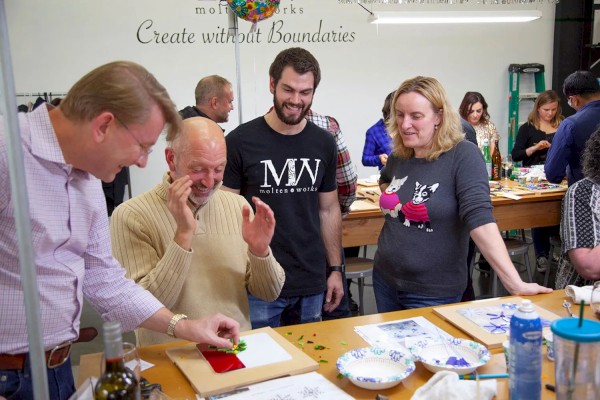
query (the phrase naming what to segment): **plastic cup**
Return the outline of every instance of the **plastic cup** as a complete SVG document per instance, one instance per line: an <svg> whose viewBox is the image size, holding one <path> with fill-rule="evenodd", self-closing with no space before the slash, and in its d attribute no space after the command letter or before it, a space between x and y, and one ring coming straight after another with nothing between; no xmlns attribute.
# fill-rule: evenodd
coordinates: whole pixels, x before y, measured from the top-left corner
<svg viewBox="0 0 600 400"><path fill-rule="evenodd" d="M551 327L554 343L556 399L561 400L596 400L600 386L600 322L583 319L580 328L578 318L564 318L552 322Z"/></svg>

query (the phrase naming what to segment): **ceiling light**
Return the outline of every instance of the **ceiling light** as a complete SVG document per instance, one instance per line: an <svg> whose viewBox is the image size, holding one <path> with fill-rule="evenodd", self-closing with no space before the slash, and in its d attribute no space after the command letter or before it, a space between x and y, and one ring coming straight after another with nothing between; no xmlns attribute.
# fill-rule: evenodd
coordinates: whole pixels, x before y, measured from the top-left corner
<svg viewBox="0 0 600 400"><path fill-rule="evenodd" d="M542 12L538 10L525 10L521 11L416 11L394 12L373 12L368 21L375 24L419 24L442 23L490 23L513 22L527 22L541 18Z"/></svg>

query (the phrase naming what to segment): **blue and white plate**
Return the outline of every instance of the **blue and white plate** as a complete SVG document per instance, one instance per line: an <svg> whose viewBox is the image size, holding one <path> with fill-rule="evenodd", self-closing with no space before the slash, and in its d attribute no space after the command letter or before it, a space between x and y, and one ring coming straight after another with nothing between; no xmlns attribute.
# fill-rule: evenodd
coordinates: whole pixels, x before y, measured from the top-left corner
<svg viewBox="0 0 600 400"><path fill-rule="evenodd" d="M412 373L415 369L415 365L410 354L404 351L391 349L386 349L375 347L368 347L353 350L346 353L339 357L336 364L340 374L348 378L351 382L360 387L372 390L382 390L395 386Z"/></svg>
<svg viewBox="0 0 600 400"><path fill-rule="evenodd" d="M416 361L420 361L430 371L434 373L440 371L453 371L460 375L471 373L481 366L487 363L491 356L487 348L480 343L469 340L457 338L450 338L450 339L433 342L421 343L420 346L410 346L409 349L413 355Z"/></svg>

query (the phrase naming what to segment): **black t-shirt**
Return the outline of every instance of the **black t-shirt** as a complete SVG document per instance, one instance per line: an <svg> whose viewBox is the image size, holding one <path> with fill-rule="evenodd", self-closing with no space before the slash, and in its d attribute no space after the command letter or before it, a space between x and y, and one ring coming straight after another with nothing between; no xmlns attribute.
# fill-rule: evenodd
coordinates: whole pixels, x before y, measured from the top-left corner
<svg viewBox="0 0 600 400"><path fill-rule="evenodd" d="M224 185L233 189L239 189L241 194L252 204L251 197L258 197L273 209L276 220L275 232L271 245L274 256L286 271L286 281L280 296L284 297L313 295L323 292L326 287L326 260L321 234L319 211L319 193L336 190L336 168L337 154L336 145L333 136L310 122L297 135L284 135L274 131L262 116L238 127L226 136L228 160L224 176Z"/></svg>

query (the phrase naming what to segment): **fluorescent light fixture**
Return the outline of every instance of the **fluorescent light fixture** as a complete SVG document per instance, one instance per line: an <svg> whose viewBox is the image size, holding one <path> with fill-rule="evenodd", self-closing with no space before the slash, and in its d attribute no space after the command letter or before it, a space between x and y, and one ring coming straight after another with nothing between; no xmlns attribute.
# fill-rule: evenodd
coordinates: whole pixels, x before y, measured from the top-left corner
<svg viewBox="0 0 600 400"><path fill-rule="evenodd" d="M421 24L444 23L490 23L513 22L527 22L541 18L542 12L538 10L525 10L521 11L414 11L392 12L373 12L373 15L369 17L369 22L376 24Z"/></svg>

